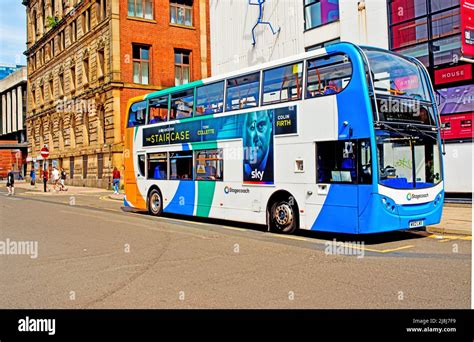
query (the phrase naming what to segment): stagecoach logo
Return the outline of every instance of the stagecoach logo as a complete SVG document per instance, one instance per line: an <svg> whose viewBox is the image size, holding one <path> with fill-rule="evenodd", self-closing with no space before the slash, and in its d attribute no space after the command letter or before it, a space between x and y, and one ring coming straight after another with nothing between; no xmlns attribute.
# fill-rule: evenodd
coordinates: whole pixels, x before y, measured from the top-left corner
<svg viewBox="0 0 474 342"><path fill-rule="evenodd" d="M429 196L429 194L428 193L424 194L418 194L408 193L406 197L409 202L411 199L415 199L416 200L421 198L425 198Z"/></svg>
<svg viewBox="0 0 474 342"><path fill-rule="evenodd" d="M237 189L230 187L226 186L224 189L225 194L233 193L237 194L240 193L244 193L246 194L250 192L250 189L246 188L247 189Z"/></svg>

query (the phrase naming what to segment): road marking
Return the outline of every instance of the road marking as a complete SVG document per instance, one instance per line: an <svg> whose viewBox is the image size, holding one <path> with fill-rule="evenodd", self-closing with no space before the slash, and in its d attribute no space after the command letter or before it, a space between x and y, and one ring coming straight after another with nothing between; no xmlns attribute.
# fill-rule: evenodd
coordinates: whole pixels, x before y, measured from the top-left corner
<svg viewBox="0 0 474 342"><path fill-rule="evenodd" d="M269 236L274 237L287 239L303 241L313 241L306 238L297 236L286 235L282 235L271 233L270 232Z"/></svg>

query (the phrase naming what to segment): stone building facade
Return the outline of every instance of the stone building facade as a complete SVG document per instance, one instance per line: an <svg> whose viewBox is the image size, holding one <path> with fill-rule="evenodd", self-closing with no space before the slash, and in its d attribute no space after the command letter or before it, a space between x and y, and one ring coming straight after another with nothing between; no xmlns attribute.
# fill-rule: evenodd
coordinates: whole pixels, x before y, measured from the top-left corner
<svg viewBox="0 0 474 342"><path fill-rule="evenodd" d="M126 106L128 98L175 85L176 63L174 57L177 51L188 51L190 75L185 82L209 76L210 67L209 52L208 0L187 1L137 0L23 0L27 10L28 40L26 53L28 64L28 108L26 117L29 155L33 159L27 170L36 167L39 172L43 166L50 168L54 165L64 168L68 174L67 184L86 186L110 187L111 175L114 166L123 171L123 140ZM191 21L176 24L172 18L175 7L186 9ZM47 161L41 160L40 149L46 145L51 153Z"/></svg>

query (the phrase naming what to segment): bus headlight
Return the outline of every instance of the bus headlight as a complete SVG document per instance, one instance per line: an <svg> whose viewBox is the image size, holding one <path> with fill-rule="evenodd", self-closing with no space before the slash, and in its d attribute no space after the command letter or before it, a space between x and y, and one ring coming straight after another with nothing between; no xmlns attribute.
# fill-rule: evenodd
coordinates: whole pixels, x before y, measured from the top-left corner
<svg viewBox="0 0 474 342"><path fill-rule="evenodd" d="M443 200L443 196L442 193L439 193L436 197L434 201L434 206L437 206L439 202L441 202Z"/></svg>
<svg viewBox="0 0 474 342"><path fill-rule="evenodd" d="M382 202L388 211L394 212L396 207L394 201L387 197L382 197Z"/></svg>

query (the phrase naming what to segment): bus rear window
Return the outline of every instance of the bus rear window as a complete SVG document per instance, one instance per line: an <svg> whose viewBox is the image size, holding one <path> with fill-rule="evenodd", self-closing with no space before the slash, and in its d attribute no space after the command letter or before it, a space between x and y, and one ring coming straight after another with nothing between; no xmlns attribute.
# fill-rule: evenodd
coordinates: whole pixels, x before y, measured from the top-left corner
<svg viewBox="0 0 474 342"><path fill-rule="evenodd" d="M306 97L311 98L320 96L336 94L342 91L349 84L352 74L352 65L347 55L332 55L307 61L307 82Z"/></svg>
<svg viewBox="0 0 474 342"><path fill-rule="evenodd" d="M132 104L129 111L127 127L133 127L146 124L145 123L146 113L146 101L142 101Z"/></svg>

